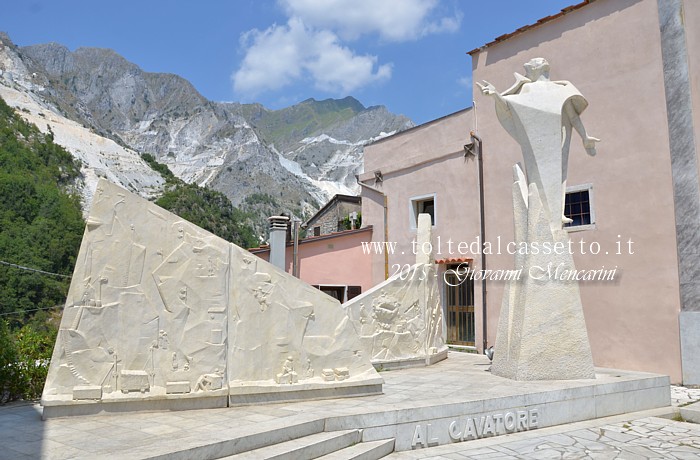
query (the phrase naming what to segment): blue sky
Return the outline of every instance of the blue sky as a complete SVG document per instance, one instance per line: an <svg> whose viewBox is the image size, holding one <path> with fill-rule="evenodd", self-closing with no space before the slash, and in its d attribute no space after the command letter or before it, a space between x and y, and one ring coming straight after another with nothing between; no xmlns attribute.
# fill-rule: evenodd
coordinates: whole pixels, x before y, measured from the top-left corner
<svg viewBox="0 0 700 460"><path fill-rule="evenodd" d="M205 97L217 101L259 102L271 109L282 108L309 98L321 99L354 96L366 106L385 105L393 112L403 114L420 124L472 105L471 59L466 52L547 15L554 14L578 0L551 0L532 2L517 0L284 0L188 1L86 1L68 0L32 1L0 0L0 30L7 32L19 46L57 41L72 50L81 47L111 48L146 71L178 74L189 80Z"/></svg>

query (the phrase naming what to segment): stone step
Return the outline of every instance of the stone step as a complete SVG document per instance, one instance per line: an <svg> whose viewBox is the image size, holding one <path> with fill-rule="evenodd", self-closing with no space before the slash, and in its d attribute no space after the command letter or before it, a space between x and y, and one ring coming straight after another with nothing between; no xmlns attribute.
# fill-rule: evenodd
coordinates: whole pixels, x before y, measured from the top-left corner
<svg viewBox="0 0 700 460"><path fill-rule="evenodd" d="M151 460L185 460L205 458L225 458L279 444L323 432L324 428L324 419L313 419L290 424L287 420L278 420L260 423L255 426L242 430L236 435L224 440L207 442L199 445L177 450L170 450L159 455L147 456Z"/></svg>
<svg viewBox="0 0 700 460"><path fill-rule="evenodd" d="M696 402L689 405L683 406L679 408L680 415L688 422L693 423L700 423L700 402Z"/></svg>
<svg viewBox="0 0 700 460"><path fill-rule="evenodd" d="M378 460L393 452L395 440L393 438L367 442L361 442L352 446L330 453L319 458L319 460Z"/></svg>
<svg viewBox="0 0 700 460"><path fill-rule="evenodd" d="M248 459L300 460L305 459L314 459L322 456L348 447L361 442L361 430L355 429L350 430L327 432L322 432L294 439L284 442L230 456L224 458L237 460Z"/></svg>

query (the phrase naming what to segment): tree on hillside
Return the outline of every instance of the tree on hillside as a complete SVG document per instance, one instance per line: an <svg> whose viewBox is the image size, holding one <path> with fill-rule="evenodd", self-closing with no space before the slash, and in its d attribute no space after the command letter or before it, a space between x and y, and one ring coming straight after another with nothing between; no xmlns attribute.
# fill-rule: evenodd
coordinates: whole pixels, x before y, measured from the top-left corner
<svg viewBox="0 0 700 460"><path fill-rule="evenodd" d="M47 314L47 310L64 304L85 224L83 220L79 199L71 190L80 176L80 167L69 152L53 143L53 133L44 135L34 126L24 121L0 97L0 403L22 398L37 398L42 390L57 331L57 318Z"/></svg>
<svg viewBox="0 0 700 460"><path fill-rule="evenodd" d="M159 206L226 240L245 248L257 245L257 240L251 224L252 216L236 208L223 193L193 184L188 184L177 178L167 166L156 161L154 156L149 154L143 154L142 158L156 171L162 175L166 181L166 190L163 194L155 203Z"/></svg>
<svg viewBox="0 0 700 460"><path fill-rule="evenodd" d="M69 191L80 175L79 166L70 153L53 142L51 133L44 135L34 126L24 121L0 98L0 262L0 310L0 314L14 313L9 319L12 324L20 324L29 317L22 312L31 312L63 304L83 233L84 224L78 196ZM16 267L27 267L64 276L53 276Z"/></svg>

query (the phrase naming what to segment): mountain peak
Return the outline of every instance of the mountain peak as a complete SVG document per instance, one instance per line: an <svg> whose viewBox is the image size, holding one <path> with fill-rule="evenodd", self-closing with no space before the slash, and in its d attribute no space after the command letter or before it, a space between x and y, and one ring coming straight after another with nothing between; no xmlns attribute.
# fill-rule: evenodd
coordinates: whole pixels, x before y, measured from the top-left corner
<svg viewBox="0 0 700 460"><path fill-rule="evenodd" d="M55 117L63 116L93 130L96 135L107 137L137 152L150 154L160 162L167 164L175 175L185 181L209 186L226 194L234 204L257 214L256 226L264 230L267 214L285 211L300 217L316 211L334 193L356 193L355 174L361 169L363 146L382 133L395 132L413 125L406 117L392 114L383 106L367 108L354 97L318 100L311 98L280 110L269 110L260 104L221 103L208 101L184 78L171 74L146 72L111 49L82 47L74 51L55 43L22 47L12 54L5 36L0 36L6 46L0 53L14 56L13 67L24 71L7 72L17 78L25 78L29 85L41 83L41 92L27 92L27 97L37 99L37 112L47 112L49 106L56 107ZM151 181L133 167L132 153L105 151L98 142L87 141L80 144L76 156L91 149L91 155L101 160L105 154L115 158L113 165L137 191ZM93 174L112 174L101 162L92 162ZM70 146L77 143L68 139Z"/></svg>
<svg viewBox="0 0 700 460"><path fill-rule="evenodd" d="M0 43L5 44L3 45L13 47L15 46L9 36L6 32L0 31Z"/></svg>
<svg viewBox="0 0 700 460"><path fill-rule="evenodd" d="M365 106L351 95L344 98L338 99L329 98L320 101L313 98L306 99L295 106L311 106L316 113L338 112L349 108L354 113L358 113L365 110ZM290 109L294 107L293 105Z"/></svg>

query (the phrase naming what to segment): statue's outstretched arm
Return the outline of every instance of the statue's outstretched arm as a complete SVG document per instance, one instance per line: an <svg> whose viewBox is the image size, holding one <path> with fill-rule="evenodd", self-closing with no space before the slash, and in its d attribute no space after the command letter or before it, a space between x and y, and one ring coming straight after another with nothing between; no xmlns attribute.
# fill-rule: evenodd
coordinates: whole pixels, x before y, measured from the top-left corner
<svg viewBox="0 0 700 460"><path fill-rule="evenodd" d="M511 112L507 101L503 94L498 92L492 84L484 80L483 83L475 83L481 90L482 94L493 97L495 102L496 113L499 120L506 131L518 141L518 137L513 120L513 116Z"/></svg>
<svg viewBox="0 0 700 460"><path fill-rule="evenodd" d="M567 101L564 105L564 111L566 116L567 116L575 130L579 133L583 141L583 145L589 155L594 156L596 155L596 142L600 142L600 139L588 135L579 115L575 109L571 101Z"/></svg>
<svg viewBox="0 0 700 460"><path fill-rule="evenodd" d="M484 80L483 83L476 82L475 84L479 87L483 95L490 96L494 96L498 100L502 99L501 94L495 89L494 85Z"/></svg>
<svg viewBox="0 0 700 460"><path fill-rule="evenodd" d="M508 112L508 107L503 97L496 89L494 85L484 80L483 83L476 82L476 84L484 95L494 97L496 106L501 108L504 112Z"/></svg>

